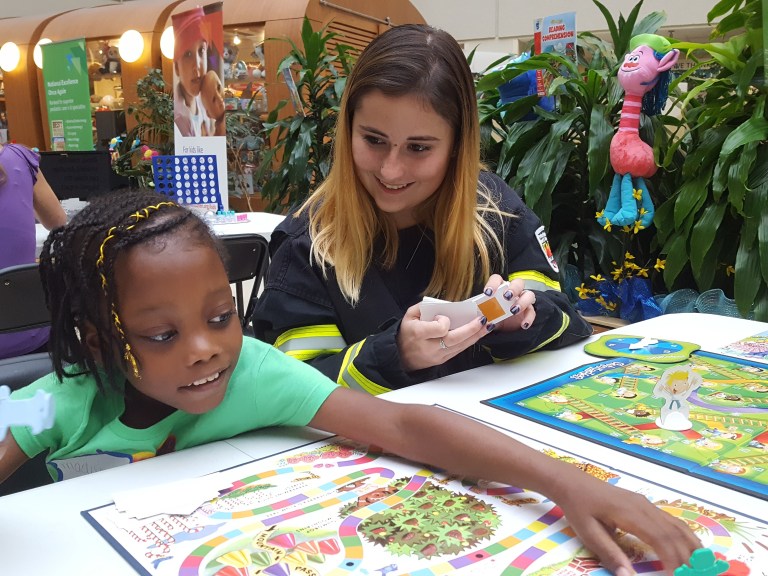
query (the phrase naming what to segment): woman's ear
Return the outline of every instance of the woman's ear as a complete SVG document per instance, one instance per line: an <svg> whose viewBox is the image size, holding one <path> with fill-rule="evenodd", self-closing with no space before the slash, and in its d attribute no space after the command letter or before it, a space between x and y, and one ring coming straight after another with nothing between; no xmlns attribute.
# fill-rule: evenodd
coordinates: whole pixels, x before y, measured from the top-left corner
<svg viewBox="0 0 768 576"><path fill-rule="evenodd" d="M81 335L81 339L84 345L98 364L102 364L102 354L100 346L98 332L95 326L91 322L87 321L84 324L83 330Z"/></svg>

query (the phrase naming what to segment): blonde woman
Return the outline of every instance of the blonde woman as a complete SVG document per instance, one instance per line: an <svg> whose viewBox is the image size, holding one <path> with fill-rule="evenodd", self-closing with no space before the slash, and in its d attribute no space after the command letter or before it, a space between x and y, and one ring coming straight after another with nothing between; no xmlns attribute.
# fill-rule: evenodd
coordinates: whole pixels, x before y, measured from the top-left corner
<svg viewBox="0 0 768 576"><path fill-rule="evenodd" d="M565 346L589 335L592 330L571 306L558 284L558 270L540 221L501 179L481 169L477 104L471 72L458 43L445 32L426 26L408 25L393 28L376 38L362 53L347 81L336 128L332 169L317 191L274 232L271 243L272 261L265 289L254 314L255 333L289 354L312 364L337 382L376 394L537 350ZM420 320L418 304L425 295L455 301L484 292L490 296L506 280L512 281L502 294L514 315L495 325L481 317L450 330L450 319L440 316L431 321Z"/></svg>

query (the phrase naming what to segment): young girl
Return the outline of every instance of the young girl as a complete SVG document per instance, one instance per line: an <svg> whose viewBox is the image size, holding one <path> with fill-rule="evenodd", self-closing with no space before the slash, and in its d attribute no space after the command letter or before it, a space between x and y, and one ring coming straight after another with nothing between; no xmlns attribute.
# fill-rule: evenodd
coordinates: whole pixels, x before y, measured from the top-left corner
<svg viewBox="0 0 768 576"><path fill-rule="evenodd" d="M189 211L153 193L136 191L98 197L65 227L55 230L44 245L41 272L52 314L52 356L56 372L13 394L13 398L28 398L41 388L55 396L56 420L53 428L35 436L26 427L13 427L0 450L0 480L8 476L28 458L47 450L50 470L57 479L66 478L73 468L94 470L226 438L267 425L307 425L365 443L381 446L384 450L461 475L485 478L532 489L559 503L581 540L615 573L630 576L631 564L612 538L617 528L634 533L654 547L670 575L700 543L684 523L657 509L642 496L604 483L571 466L546 456L476 422L434 407L393 403L337 385L310 366L285 355L263 342L243 337L234 306L220 246L204 223Z"/></svg>

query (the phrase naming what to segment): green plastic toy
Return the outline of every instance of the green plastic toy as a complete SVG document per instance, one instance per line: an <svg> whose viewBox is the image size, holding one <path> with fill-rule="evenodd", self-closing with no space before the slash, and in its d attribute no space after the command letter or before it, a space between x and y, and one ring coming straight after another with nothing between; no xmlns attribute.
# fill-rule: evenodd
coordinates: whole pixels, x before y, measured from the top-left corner
<svg viewBox="0 0 768 576"><path fill-rule="evenodd" d="M729 562L717 558L712 550L708 548L701 548L693 552L689 561L690 566L684 565L677 568L674 572L674 576L717 576L726 572L730 567Z"/></svg>

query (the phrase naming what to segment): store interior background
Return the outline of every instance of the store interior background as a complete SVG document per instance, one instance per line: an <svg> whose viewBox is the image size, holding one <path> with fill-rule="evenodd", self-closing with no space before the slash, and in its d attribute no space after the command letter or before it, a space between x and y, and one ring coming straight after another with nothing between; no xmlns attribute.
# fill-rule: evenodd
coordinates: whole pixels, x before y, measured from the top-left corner
<svg viewBox="0 0 768 576"><path fill-rule="evenodd" d="M526 2L514 0L410 0L429 24L447 30L469 50L477 46L480 52L519 54L532 37L533 22L535 18L563 12L577 12L577 30L604 31L605 19L591 0L549 0L545 2ZM668 15L667 23L661 32L672 37L688 40L706 40L710 29L706 16L713 4L708 0L689 0L685 2L672 2L661 0L646 0L643 4L643 14L662 9ZM51 13L60 13L67 10L106 4L105 0L26 0L22 2L4 2L2 17L15 17ZM632 0L609 0L604 4L616 15L629 13L636 2ZM366 13L366 5L376 0L361 0L354 3L357 10ZM130 0L115 3L130 3Z"/></svg>
<svg viewBox="0 0 768 576"><path fill-rule="evenodd" d="M476 50L472 65L474 72L480 73L491 63L507 55L518 55L530 46L534 19L562 12L576 11L578 31L589 30L606 36L605 19L592 0L551 0L545 3L529 3L510 0L476 0L470 4L463 0L390 0L383 4L393 7L391 22L398 25L403 14L411 14L415 22L421 19L452 34L464 46L466 53ZM104 38L94 38L94 29L102 32L101 15L82 8L121 5L121 9L131 9L132 4L144 11L148 2L91 0L28 0L24 2L4 3L0 20L0 30L19 32L12 20L17 19L21 26L32 17L51 16L51 20L40 37L53 34L52 38L76 38L81 24L91 31L87 38L86 48L89 53L89 73L91 61L100 61L103 47L109 42L115 50L122 29L117 22L103 22ZM267 26L225 26L225 40L241 39L239 62L245 65L243 70L233 69L227 81L237 99L247 99L255 94L254 111L264 114L269 106L288 96L284 86L276 84L267 91L258 89L273 83L269 76L270 60L277 64L277 55L265 57L260 49L266 36L280 36L275 31L289 24L279 22L281 15L274 5L265 2L267 12L276 12L264 17L272 22ZM47 150L50 139L44 100L34 107L41 111L30 115L25 103L12 115L11 98L32 100L40 97L33 69L23 91L0 90L0 128L16 128L6 131L5 137ZM691 41L707 41L711 27L705 19L712 2L699 0L683 3L670 3L659 0L645 0L642 10L643 15L659 9L667 13L667 22L660 32L668 36ZM146 50L143 59L131 66L122 65L122 74L93 72L93 109L124 110L123 102L136 102L135 83L148 69L150 56ZM96 149L105 149L111 137L132 126L132 117L119 114L94 114L94 142ZM382 4L371 0L335 2L367 15L382 12ZM615 0L606 4L614 15L630 13L636 0ZM169 76L172 62L155 59ZM308 0L297 4L326 4L325 0ZM182 2L181 6L210 3L206 1ZM157 2L159 12L168 2ZM6 40L0 32L0 46ZM256 74L257 83L248 82ZM265 92L270 92L269 103Z"/></svg>

